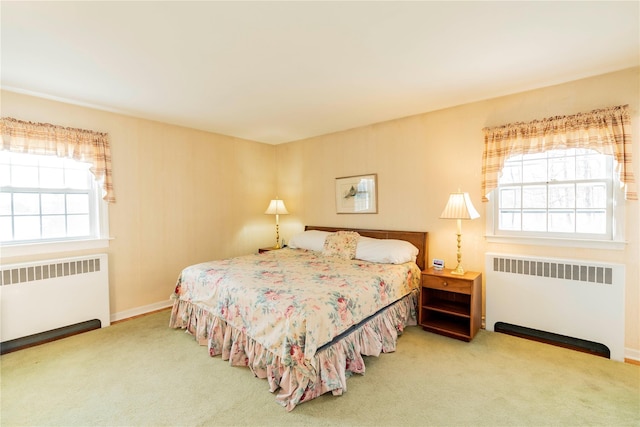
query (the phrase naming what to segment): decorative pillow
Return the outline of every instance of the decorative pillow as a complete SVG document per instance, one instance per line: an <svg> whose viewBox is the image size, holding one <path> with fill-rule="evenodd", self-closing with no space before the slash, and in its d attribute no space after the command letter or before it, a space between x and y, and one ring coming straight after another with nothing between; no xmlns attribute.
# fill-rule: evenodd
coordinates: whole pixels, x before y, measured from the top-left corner
<svg viewBox="0 0 640 427"><path fill-rule="evenodd" d="M327 237L324 243L324 247L322 253L325 256L329 256L347 260L355 258L357 244L360 236L357 232L349 231L338 231Z"/></svg>
<svg viewBox="0 0 640 427"><path fill-rule="evenodd" d="M333 233L324 231L314 230L308 230L293 236L288 242L288 246L291 248L303 249L315 251L320 252L323 250L326 237Z"/></svg>
<svg viewBox="0 0 640 427"><path fill-rule="evenodd" d="M396 264L400 264L411 261L415 262L419 251L414 245L406 241L391 239L379 239L364 237L361 236L358 241L355 258L366 261L378 263Z"/></svg>

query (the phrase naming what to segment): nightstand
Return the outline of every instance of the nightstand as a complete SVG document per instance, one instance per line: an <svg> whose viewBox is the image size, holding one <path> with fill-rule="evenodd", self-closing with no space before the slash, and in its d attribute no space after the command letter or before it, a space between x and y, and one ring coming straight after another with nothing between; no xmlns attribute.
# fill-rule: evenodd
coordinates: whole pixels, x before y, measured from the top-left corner
<svg viewBox="0 0 640 427"><path fill-rule="evenodd" d="M422 272L422 282L420 290L419 323L424 330L444 335L466 341L471 341L479 329L481 324L482 284L482 274L477 272L467 272L463 275L451 275L451 269L446 269L439 271L430 268Z"/></svg>

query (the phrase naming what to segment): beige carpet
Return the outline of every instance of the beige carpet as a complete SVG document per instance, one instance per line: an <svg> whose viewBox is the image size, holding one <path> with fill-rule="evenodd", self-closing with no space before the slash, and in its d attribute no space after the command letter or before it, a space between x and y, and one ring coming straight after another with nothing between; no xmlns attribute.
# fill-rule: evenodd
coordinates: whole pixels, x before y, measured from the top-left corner
<svg viewBox="0 0 640 427"><path fill-rule="evenodd" d="M266 381L255 378L248 369L230 366L219 358L212 358L184 332L167 328L169 312L164 311L58 341L4 355L0 358L1 390L0 424L4 427L28 425L81 426L197 426L338 426L342 425L365 426L586 426L640 426L640 367L497 333L481 331L470 344L422 331L419 327L409 327L399 340L397 352L366 360L366 374L348 379L348 391L341 397L327 396L300 405L290 414L276 403Z"/></svg>

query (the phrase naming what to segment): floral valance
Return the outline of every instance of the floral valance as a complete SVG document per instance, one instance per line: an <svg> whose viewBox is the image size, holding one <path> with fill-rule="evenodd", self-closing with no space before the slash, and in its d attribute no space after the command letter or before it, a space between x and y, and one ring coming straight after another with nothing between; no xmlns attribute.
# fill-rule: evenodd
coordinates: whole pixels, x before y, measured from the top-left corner
<svg viewBox="0 0 640 427"><path fill-rule="evenodd" d="M1 118L0 150L41 155L54 155L59 157L68 158L93 164L90 169L97 181L101 182L103 199L108 202L115 202L115 198L111 174L111 158L108 134L94 131L65 127L44 123L35 123L22 121L12 118Z"/></svg>
<svg viewBox="0 0 640 427"><path fill-rule="evenodd" d="M487 201L487 195L497 187L499 178L506 159L515 155L540 153L555 149L585 148L595 150L602 154L612 155L616 162L616 171L625 191L625 200L637 200L637 192L632 167L631 123L628 105L611 107L573 115L553 117L524 123L520 122L496 127L483 129L485 145L483 154L482 179L482 187L483 201Z"/></svg>

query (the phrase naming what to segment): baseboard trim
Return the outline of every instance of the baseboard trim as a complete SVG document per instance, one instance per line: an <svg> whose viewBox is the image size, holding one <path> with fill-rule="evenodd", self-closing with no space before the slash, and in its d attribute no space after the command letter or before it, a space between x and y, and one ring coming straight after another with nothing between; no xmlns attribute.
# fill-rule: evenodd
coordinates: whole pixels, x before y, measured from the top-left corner
<svg viewBox="0 0 640 427"><path fill-rule="evenodd" d="M132 309L119 312L111 314L110 318L112 322L116 322L138 316L170 307L174 304L172 300L166 300Z"/></svg>
<svg viewBox="0 0 640 427"><path fill-rule="evenodd" d="M625 362L637 365L640 365L640 350L628 348L625 348Z"/></svg>

